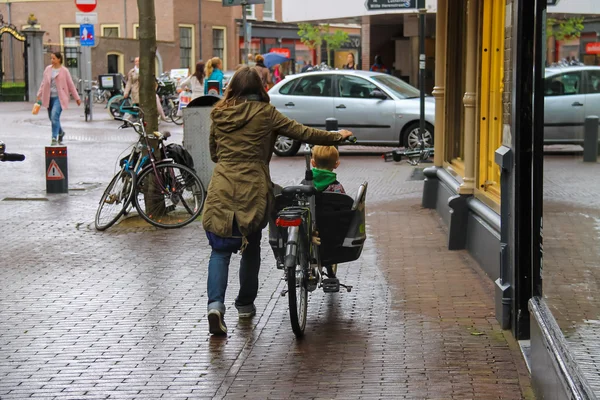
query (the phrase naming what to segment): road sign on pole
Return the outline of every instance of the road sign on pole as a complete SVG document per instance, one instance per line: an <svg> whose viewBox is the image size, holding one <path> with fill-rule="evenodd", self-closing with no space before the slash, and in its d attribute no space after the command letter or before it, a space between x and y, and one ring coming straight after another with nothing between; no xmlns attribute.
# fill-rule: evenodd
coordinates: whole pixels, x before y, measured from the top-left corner
<svg viewBox="0 0 600 400"><path fill-rule="evenodd" d="M87 13L95 10L97 5L97 0L75 0L75 4L79 11Z"/></svg>
<svg viewBox="0 0 600 400"><path fill-rule="evenodd" d="M81 24L80 27L80 45L83 46L94 46L95 42L94 25L88 24Z"/></svg>
<svg viewBox="0 0 600 400"><path fill-rule="evenodd" d="M399 9L413 9L417 8L416 0L366 0L365 6L368 11L379 11Z"/></svg>
<svg viewBox="0 0 600 400"><path fill-rule="evenodd" d="M76 23L81 24L97 24L98 22L98 14L95 12L86 13L80 12L76 12Z"/></svg>

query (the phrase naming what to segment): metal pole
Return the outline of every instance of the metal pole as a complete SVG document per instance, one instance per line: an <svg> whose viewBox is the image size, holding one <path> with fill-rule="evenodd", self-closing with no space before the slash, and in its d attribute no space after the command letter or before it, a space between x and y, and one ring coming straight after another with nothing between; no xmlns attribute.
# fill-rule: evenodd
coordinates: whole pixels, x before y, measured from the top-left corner
<svg viewBox="0 0 600 400"><path fill-rule="evenodd" d="M11 71L12 81L14 84L15 80L15 69L13 45L13 39L9 37L9 55L11 62ZM11 2L7 2L8 20L8 24L11 25Z"/></svg>
<svg viewBox="0 0 600 400"><path fill-rule="evenodd" d="M247 34L247 3L245 0L242 4L243 22L244 45L243 51L243 53L242 51L243 57L242 64L246 64L248 60L248 56L247 39L248 41Z"/></svg>
<svg viewBox="0 0 600 400"><path fill-rule="evenodd" d="M426 65L425 44L425 25L426 21L425 19L426 15L425 0L420 0L419 3L419 78L420 100L420 124L419 126L420 146L423 150L425 146L424 138L425 130L425 76L426 71L425 69Z"/></svg>

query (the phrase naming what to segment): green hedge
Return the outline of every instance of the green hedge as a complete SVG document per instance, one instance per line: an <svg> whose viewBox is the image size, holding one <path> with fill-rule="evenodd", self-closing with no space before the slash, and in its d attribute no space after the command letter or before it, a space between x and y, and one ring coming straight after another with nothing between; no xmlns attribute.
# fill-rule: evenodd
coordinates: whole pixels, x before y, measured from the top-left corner
<svg viewBox="0 0 600 400"><path fill-rule="evenodd" d="M25 82L3 82L2 85L0 101L7 102L17 102L24 101L26 95Z"/></svg>

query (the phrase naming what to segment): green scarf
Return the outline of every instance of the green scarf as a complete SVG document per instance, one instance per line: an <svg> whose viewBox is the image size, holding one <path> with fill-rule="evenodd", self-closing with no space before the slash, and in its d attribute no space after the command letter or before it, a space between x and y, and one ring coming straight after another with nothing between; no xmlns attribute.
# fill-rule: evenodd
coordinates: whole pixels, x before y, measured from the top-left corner
<svg viewBox="0 0 600 400"><path fill-rule="evenodd" d="M336 173L328 170L314 168L312 169L314 182L315 186L318 191L322 191L326 189L330 185L335 182L337 178Z"/></svg>

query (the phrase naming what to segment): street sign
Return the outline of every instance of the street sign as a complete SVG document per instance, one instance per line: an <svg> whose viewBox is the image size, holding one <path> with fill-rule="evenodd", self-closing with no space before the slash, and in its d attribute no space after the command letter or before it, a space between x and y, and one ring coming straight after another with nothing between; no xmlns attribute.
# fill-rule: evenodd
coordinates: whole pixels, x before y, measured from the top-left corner
<svg viewBox="0 0 600 400"><path fill-rule="evenodd" d="M367 10L372 11L378 11L400 9L417 9L417 0L367 0L365 4Z"/></svg>
<svg viewBox="0 0 600 400"><path fill-rule="evenodd" d="M600 54L600 42L592 42L586 44L586 54Z"/></svg>
<svg viewBox="0 0 600 400"><path fill-rule="evenodd" d="M83 46L94 46L95 42L94 25L88 24L81 24L80 27L80 45Z"/></svg>
<svg viewBox="0 0 600 400"><path fill-rule="evenodd" d="M98 14L95 12L86 13L80 12L76 12L76 23L81 24L97 24L98 22Z"/></svg>
<svg viewBox="0 0 600 400"><path fill-rule="evenodd" d="M227 7L228 6L240 6L245 5L260 4L264 4L266 0L222 0L222 5Z"/></svg>
<svg viewBox="0 0 600 400"><path fill-rule="evenodd" d="M78 9L82 12L87 13L91 12L95 10L97 5L97 0L75 0L75 4Z"/></svg>

